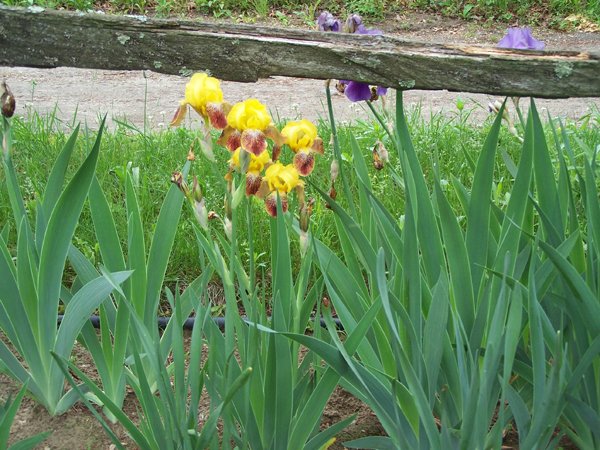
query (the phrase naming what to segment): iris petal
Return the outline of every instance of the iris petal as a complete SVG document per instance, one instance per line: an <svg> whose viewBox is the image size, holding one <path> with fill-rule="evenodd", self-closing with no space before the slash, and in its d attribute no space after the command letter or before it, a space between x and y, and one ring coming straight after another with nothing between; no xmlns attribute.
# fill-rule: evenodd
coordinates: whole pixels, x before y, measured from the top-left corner
<svg viewBox="0 0 600 450"><path fill-rule="evenodd" d="M370 29L361 24L357 28L355 32L356 34L369 35L383 35L382 31L378 29Z"/></svg>
<svg viewBox="0 0 600 450"><path fill-rule="evenodd" d="M293 162L294 166L298 172L302 176L308 176L313 171L315 162L314 155L313 153L306 151L300 151L294 155Z"/></svg>
<svg viewBox="0 0 600 450"><path fill-rule="evenodd" d="M350 101L354 102L366 100L371 100L371 91L369 85L365 83L353 81L350 81L347 85L345 90L345 94Z"/></svg>
<svg viewBox="0 0 600 450"><path fill-rule="evenodd" d="M246 195L249 196L255 195L258 191L262 183L262 177L258 174L253 172L249 172L246 177Z"/></svg>
<svg viewBox="0 0 600 450"><path fill-rule="evenodd" d="M226 145L229 150L234 149L236 149L241 146L241 134L238 130L234 130L231 134L227 140L227 144Z"/></svg>
<svg viewBox="0 0 600 450"><path fill-rule="evenodd" d="M263 132L259 130L253 129L247 129L242 132L241 139L241 144L242 148L251 153L258 156L267 149L267 143L266 138Z"/></svg>
<svg viewBox="0 0 600 450"><path fill-rule="evenodd" d="M220 130L226 128L227 124L227 120L225 112L223 107L223 103L206 103L206 112L209 119L211 125L216 129Z"/></svg>
<svg viewBox="0 0 600 450"><path fill-rule="evenodd" d="M522 49L539 50L543 50L545 46L544 42L537 40L532 36L531 29L527 27L522 28L516 27L512 27L507 30L507 34L502 39L497 46L501 48Z"/></svg>
<svg viewBox="0 0 600 450"><path fill-rule="evenodd" d="M174 127L179 125L184 119L186 117L188 106L187 102L183 101L181 101L179 106L174 115L169 125L169 126Z"/></svg>
<svg viewBox="0 0 600 450"><path fill-rule="evenodd" d="M274 192L270 194L265 198L265 206L267 213L273 217L277 217L277 194L278 193ZM288 209L288 202L286 194L280 194L280 198L282 210L285 213Z"/></svg>

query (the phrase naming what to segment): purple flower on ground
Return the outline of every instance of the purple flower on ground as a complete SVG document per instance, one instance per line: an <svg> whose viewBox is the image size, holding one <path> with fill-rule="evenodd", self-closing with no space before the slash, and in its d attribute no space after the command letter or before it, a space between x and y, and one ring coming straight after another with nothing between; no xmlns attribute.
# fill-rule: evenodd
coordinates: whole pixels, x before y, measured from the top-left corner
<svg viewBox="0 0 600 450"><path fill-rule="evenodd" d="M531 29L527 27L522 28L516 27L512 27L507 30L507 34L502 39L497 46L501 48L521 49L538 50L543 50L545 46L544 42L534 39L531 33Z"/></svg>
<svg viewBox="0 0 600 450"><path fill-rule="evenodd" d="M325 31L340 32L341 24L339 20L335 18L332 14L327 11L323 11L317 19L317 23L319 31Z"/></svg>

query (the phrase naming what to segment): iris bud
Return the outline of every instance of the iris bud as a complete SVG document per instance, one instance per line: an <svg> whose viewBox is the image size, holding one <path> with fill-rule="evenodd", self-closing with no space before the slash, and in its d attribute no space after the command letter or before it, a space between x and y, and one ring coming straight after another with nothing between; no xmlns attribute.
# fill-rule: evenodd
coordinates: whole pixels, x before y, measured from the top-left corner
<svg viewBox="0 0 600 450"><path fill-rule="evenodd" d="M16 105L15 98L10 90L4 80L0 86L0 100L2 115L8 118L12 117L15 111Z"/></svg>
<svg viewBox="0 0 600 450"><path fill-rule="evenodd" d="M330 171L331 182L332 184L336 182L338 175L339 177L339 163L337 159L333 159L331 164Z"/></svg>
<svg viewBox="0 0 600 450"><path fill-rule="evenodd" d="M184 195L189 198L190 196L190 192L186 182L185 181L181 172L177 171L172 173L171 180L172 183L175 184Z"/></svg>

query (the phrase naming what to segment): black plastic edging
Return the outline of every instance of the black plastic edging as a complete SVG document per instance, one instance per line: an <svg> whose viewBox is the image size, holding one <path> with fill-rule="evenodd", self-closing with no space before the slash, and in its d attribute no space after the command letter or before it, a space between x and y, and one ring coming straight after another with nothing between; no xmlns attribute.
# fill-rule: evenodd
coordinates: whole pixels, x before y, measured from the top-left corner
<svg viewBox="0 0 600 450"><path fill-rule="evenodd" d="M157 325L159 329L165 329L167 326L171 318L170 316L159 316L157 319ZM183 329L188 330L192 330L195 322L195 317L188 317L184 322ZM218 327L223 330L225 326L225 317L214 317L213 320ZM95 328L100 328L100 317L97 315L90 316L90 320ZM338 318L334 318L333 320L338 330L343 330L343 326ZM57 320L57 324L60 324L64 316L62 315L58 315ZM320 319L320 324L324 329L326 326L324 319ZM246 321L245 317L242 318Z"/></svg>

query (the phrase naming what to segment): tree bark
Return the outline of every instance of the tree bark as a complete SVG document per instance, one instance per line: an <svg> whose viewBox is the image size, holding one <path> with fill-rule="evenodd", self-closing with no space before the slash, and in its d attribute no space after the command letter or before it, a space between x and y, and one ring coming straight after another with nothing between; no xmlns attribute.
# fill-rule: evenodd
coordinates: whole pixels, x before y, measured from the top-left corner
<svg viewBox="0 0 600 450"><path fill-rule="evenodd" d="M186 20L171 20L150 19L143 16L114 16L95 13L81 13L49 10L12 8L0 5L0 65L51 68L60 66L115 70L150 70L161 73L187 75L197 71L206 71L222 80L250 82L275 75L319 79L348 79L400 89L442 90L550 98L583 97L600 97L600 53L567 51L521 51L471 45L448 45L419 43L388 36L354 35L239 25L212 24Z"/></svg>

